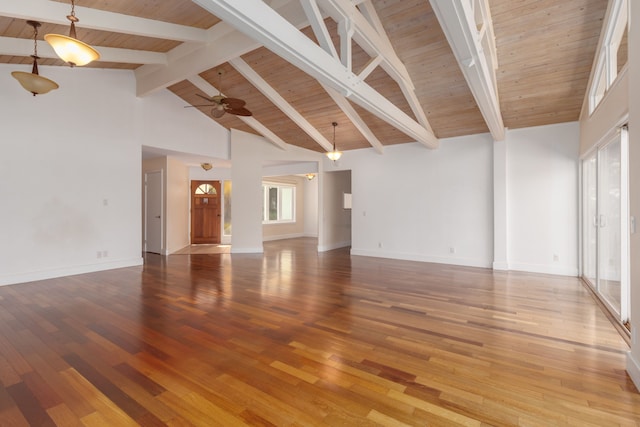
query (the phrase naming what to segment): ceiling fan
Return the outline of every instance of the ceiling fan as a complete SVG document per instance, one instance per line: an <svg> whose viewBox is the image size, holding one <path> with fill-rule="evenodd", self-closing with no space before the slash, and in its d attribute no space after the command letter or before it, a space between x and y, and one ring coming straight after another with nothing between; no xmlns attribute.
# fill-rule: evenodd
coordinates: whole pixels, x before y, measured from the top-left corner
<svg viewBox="0 0 640 427"><path fill-rule="evenodd" d="M220 91L218 95L211 97L196 93L196 95L208 102L208 104L187 105L185 108L194 107L213 107L210 114L215 118L220 118L226 113L241 116L251 116L252 114L249 110L244 107L246 103L244 100L233 98L229 98L222 95ZM221 81L221 78L223 73L222 69L217 71Z"/></svg>

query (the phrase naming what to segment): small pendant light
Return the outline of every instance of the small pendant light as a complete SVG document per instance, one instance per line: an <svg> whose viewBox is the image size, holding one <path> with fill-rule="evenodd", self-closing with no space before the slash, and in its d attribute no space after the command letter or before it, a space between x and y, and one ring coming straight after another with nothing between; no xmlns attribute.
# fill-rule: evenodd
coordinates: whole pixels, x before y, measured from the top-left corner
<svg viewBox="0 0 640 427"><path fill-rule="evenodd" d="M335 136L336 126L338 125L337 122L332 122L333 130L333 150L326 153L327 157L331 160L335 162L340 159L341 155L342 157L342 152L336 150Z"/></svg>

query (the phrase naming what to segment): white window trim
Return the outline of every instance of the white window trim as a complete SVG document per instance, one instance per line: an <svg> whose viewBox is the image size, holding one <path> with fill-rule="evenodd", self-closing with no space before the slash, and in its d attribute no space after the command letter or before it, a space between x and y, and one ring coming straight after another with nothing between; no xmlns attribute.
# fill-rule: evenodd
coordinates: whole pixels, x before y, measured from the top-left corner
<svg viewBox="0 0 640 427"><path fill-rule="evenodd" d="M296 223L296 203L297 205L296 196L296 185L287 183L262 181L263 195L263 206L262 223L263 225L282 224L287 224ZM264 218L268 218L269 203L268 202L268 193L263 189L266 187L273 187L278 188L278 217L281 217L280 190L283 188L291 188L293 192L292 201L292 220L270 220Z"/></svg>
<svg viewBox="0 0 640 427"><path fill-rule="evenodd" d="M617 79L618 75L617 68L617 53L624 31L628 24L628 0L611 0L603 26L603 31L596 55L596 60L593 68L593 72L588 93L589 115L593 114L597 107L604 98L606 93ZM599 93L599 87L604 78L604 93Z"/></svg>

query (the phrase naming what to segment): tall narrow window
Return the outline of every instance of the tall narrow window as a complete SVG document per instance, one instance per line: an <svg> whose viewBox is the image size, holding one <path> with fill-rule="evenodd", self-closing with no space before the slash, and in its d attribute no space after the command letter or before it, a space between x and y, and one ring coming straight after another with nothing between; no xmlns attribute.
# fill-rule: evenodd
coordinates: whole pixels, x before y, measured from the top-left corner
<svg viewBox="0 0 640 427"><path fill-rule="evenodd" d="M226 180L223 184L223 199L224 219L223 235L228 236L232 235L231 212L231 197L232 185L231 181Z"/></svg>
<svg viewBox="0 0 640 427"><path fill-rule="evenodd" d="M628 0L611 0L607 11L606 20L603 26L601 41L599 45L599 50L596 54L597 60L594 68L589 90L589 113L592 113L603 99L606 92L612 85L628 60L627 44L628 30Z"/></svg>

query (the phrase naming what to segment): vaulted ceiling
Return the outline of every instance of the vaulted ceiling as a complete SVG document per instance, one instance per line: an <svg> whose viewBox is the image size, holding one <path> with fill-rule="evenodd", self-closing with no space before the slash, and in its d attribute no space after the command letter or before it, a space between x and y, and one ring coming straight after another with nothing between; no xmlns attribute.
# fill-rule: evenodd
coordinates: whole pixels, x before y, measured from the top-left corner
<svg viewBox="0 0 640 427"><path fill-rule="evenodd" d="M213 119L210 106L197 108L223 126L262 135L277 146L290 144L318 151L329 150L333 137L332 122L337 122L336 137L341 150L371 147L381 153L387 145L419 141L427 147L437 148L440 138L490 132L496 140L504 138L504 128L517 128L578 120L608 1L604 0L245 0L77 0L76 7L78 38L99 50L102 58L89 67L134 69L138 97L166 88L191 105L204 104L200 95L212 96L222 92L225 96L244 99L252 117L228 115ZM67 34L70 0L16 0L0 2L0 63L31 64L33 32L26 19L40 20L39 39L48 33ZM43 40L39 42L40 65L66 66Z"/></svg>

